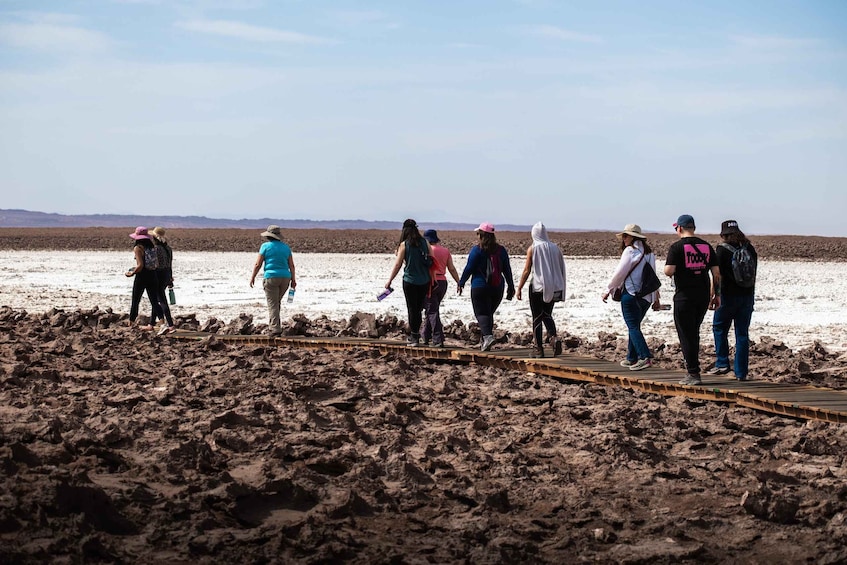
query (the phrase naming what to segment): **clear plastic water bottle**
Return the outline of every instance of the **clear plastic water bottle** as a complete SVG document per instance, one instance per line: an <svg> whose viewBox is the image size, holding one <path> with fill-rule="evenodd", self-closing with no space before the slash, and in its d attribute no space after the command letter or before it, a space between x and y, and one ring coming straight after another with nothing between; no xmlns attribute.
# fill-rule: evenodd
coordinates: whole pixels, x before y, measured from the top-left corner
<svg viewBox="0 0 847 565"><path fill-rule="evenodd" d="M294 288L290 288L288 292L288 296L287 301L288 303L292 303L294 300L295 293L295 289Z"/></svg>
<svg viewBox="0 0 847 565"><path fill-rule="evenodd" d="M386 298L393 292L393 288L389 287L381 292L381 293L377 295L377 300L380 301L384 300Z"/></svg>
<svg viewBox="0 0 847 565"><path fill-rule="evenodd" d="M175 292L174 290L171 286L168 290L169 300L169 304L171 305L175 305L176 303Z"/></svg>

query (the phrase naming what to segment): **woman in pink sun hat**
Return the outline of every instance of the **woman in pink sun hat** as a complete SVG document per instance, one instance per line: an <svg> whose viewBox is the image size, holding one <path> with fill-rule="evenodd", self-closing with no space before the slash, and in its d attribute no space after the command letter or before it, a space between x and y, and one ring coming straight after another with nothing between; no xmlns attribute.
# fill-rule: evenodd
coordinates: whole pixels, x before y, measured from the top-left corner
<svg viewBox="0 0 847 565"><path fill-rule="evenodd" d="M466 281L471 278L471 299L475 316L479 325L482 337L481 344L481 351L489 351L493 345L495 340L493 335L494 315L502 300L507 286L506 299L511 300L516 293L508 253L505 248L497 243L494 225L483 221L475 230L479 238L479 244L472 247L469 253L468 260L458 284L457 292L461 295Z"/></svg>
<svg viewBox="0 0 847 565"><path fill-rule="evenodd" d="M157 274L158 258L153 240L146 227L140 226L128 236L136 241L133 248L135 266L124 274L128 277L134 277L130 312L129 317L130 323L134 324L137 318L141 299L145 291L151 304L151 322L158 315L163 315L167 323L162 333L174 330L174 324L167 301L160 291ZM152 324L140 328L146 330L153 330Z"/></svg>

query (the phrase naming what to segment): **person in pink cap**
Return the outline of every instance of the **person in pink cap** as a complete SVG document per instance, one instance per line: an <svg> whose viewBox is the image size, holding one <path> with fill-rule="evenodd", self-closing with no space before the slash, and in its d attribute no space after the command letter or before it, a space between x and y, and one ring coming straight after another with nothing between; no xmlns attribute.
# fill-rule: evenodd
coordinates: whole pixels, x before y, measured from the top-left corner
<svg viewBox="0 0 847 565"><path fill-rule="evenodd" d="M458 294L462 294L465 283L471 278L471 299L475 316L479 325L482 337L481 344L481 351L489 351L493 345L495 340L493 333L494 314L502 301L506 287L506 299L511 300L516 292L507 250L497 243L494 225L484 222L475 230L479 238L479 243L471 248L466 265L460 278L457 290Z"/></svg>
<svg viewBox="0 0 847 565"><path fill-rule="evenodd" d="M174 324L166 298L160 291L157 274L158 258L153 241L146 227L140 226L128 236L135 241L133 251L136 265L124 274L128 277L134 277L129 321L133 325L137 319L141 299L145 291L151 304L151 322L158 315L162 315L166 320L167 324L160 333L166 333L174 330ZM140 329L153 330L153 325L147 325Z"/></svg>

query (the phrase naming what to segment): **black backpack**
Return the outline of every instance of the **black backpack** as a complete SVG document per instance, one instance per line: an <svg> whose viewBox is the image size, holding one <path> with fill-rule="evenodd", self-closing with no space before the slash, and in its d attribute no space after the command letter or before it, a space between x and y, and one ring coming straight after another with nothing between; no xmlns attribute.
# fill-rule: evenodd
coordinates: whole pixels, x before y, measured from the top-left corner
<svg viewBox="0 0 847 565"><path fill-rule="evenodd" d="M745 243L737 248L727 243L722 243L719 245L725 248L732 252L731 264L733 275L735 282L739 287L746 288L750 288L754 286L756 278L757 265L757 261L749 251Z"/></svg>

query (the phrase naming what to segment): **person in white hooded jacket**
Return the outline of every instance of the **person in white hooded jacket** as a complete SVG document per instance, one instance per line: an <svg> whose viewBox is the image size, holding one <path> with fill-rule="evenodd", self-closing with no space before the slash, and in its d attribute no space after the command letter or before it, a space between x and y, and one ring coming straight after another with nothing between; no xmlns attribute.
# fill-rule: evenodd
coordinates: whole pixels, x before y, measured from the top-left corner
<svg viewBox="0 0 847 565"><path fill-rule="evenodd" d="M622 254L619 263L602 296L604 303L615 289L621 289L620 299L622 314L628 329L628 339L627 358L619 363L633 371L643 370L650 367L652 356L641 329L641 324L650 306L656 309L660 308L658 291L639 297L635 296L641 290L645 265L649 264L655 272L655 256L639 226L635 224L628 224L617 236L621 241Z"/></svg>
<svg viewBox="0 0 847 565"><path fill-rule="evenodd" d="M531 228L532 244L528 249L525 264L516 293L517 300L522 300L522 289L528 279L530 280L529 295L530 308L533 319L532 325L535 342L534 355L538 357L544 357L543 340L543 328L547 329L548 341L553 345L553 355L560 355L562 351L562 343L558 335L552 313L555 302L564 301L566 290L566 268L563 254L557 245L549 239L546 228L542 222L538 222Z"/></svg>

